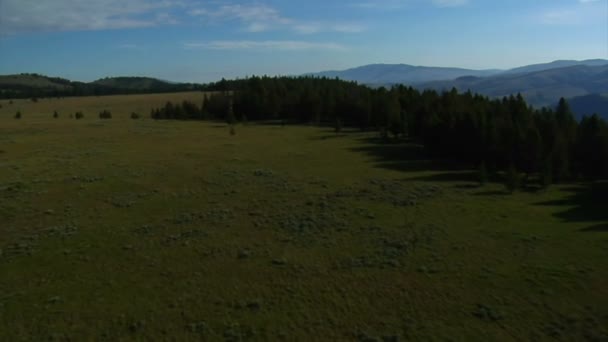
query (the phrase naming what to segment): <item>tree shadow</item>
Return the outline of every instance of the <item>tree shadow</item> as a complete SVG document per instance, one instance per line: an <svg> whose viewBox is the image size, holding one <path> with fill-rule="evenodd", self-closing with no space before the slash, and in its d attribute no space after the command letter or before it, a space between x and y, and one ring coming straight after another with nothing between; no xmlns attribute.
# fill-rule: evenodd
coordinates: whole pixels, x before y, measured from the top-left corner
<svg viewBox="0 0 608 342"><path fill-rule="evenodd" d="M407 172L426 171L442 171L459 170L461 169L449 162L429 158L423 145L406 140L387 139L379 137L365 137L358 139L362 145L351 149L352 151L365 154L373 158L374 166L387 169Z"/></svg>
<svg viewBox="0 0 608 342"><path fill-rule="evenodd" d="M606 224L600 224L584 228L579 231L583 232L608 232L608 223L604 223Z"/></svg>
<svg viewBox="0 0 608 342"><path fill-rule="evenodd" d="M608 232L608 182L595 182L590 184L565 188L562 190L571 193L565 198L537 203L537 205L567 207L567 208L553 215L567 222L593 222L591 226L581 229L582 232Z"/></svg>

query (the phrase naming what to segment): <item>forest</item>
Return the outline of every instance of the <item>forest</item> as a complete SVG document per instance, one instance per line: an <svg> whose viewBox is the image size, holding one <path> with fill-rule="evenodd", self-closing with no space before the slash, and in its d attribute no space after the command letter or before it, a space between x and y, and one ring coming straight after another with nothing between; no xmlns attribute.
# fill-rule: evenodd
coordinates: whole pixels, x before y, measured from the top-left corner
<svg viewBox="0 0 608 342"><path fill-rule="evenodd" d="M214 95L206 96L200 106L190 102L178 104L167 103L164 107L153 110L151 116L155 119L199 120L225 120L231 123L262 120L279 120L284 123L301 123L333 126L337 133L346 127L377 131L387 142L404 139L423 144L431 158L449 160L464 167L478 168L482 182L492 175L501 174L513 189L533 178L542 188L556 182L579 180L595 180L608 178L608 124L597 115L583 118L580 122L576 121L567 101L562 98L556 108L532 109L520 95L494 99L469 92L460 93L455 89L441 93L431 90L421 91L401 85L389 88L373 88L336 79L305 77L252 77L244 80L222 81L209 85L207 90L215 91Z"/></svg>

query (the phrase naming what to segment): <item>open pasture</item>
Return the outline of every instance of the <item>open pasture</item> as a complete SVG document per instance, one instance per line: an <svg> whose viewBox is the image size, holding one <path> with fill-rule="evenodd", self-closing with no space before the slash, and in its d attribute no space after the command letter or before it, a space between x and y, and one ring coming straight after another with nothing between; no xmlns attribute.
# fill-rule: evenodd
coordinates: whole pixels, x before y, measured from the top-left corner
<svg viewBox="0 0 608 342"><path fill-rule="evenodd" d="M416 160L416 146L377 143L374 133L349 132L337 135L325 128L296 126L238 125L234 137L223 123L153 121L147 118L150 109L169 101L201 101L201 93L76 98L3 101L0 111L0 340L305 340L401 341L406 340L578 340L601 341L608 339L608 208L605 184L598 184L591 190L584 184L554 186L547 191L506 194L501 183L479 187L467 171L437 171L430 162L404 159L408 150ZM113 120L98 120L98 111L110 109ZM69 114L80 110L86 114L83 120L68 119ZM133 110L145 116L140 120L127 119ZM12 119L16 109L24 113L21 120ZM57 120L51 117L55 109L61 114Z"/></svg>

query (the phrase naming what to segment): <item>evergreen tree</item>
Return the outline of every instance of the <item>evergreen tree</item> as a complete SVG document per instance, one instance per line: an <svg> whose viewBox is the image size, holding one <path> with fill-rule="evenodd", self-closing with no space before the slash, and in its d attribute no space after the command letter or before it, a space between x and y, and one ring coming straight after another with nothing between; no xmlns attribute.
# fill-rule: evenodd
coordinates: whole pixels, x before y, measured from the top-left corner
<svg viewBox="0 0 608 342"><path fill-rule="evenodd" d="M509 193L514 193L520 186L520 180L521 182L520 174L514 165L511 165L508 169L505 176L505 186Z"/></svg>

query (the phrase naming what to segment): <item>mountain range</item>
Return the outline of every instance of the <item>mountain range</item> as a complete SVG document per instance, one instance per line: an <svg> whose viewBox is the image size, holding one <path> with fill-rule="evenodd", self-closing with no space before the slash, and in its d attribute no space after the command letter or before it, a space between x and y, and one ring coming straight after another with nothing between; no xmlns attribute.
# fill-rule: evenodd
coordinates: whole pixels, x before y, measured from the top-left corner
<svg viewBox="0 0 608 342"><path fill-rule="evenodd" d="M608 119L608 59L592 59L583 61L561 60L548 63L530 65L507 70L477 70L457 68L427 67L402 64L375 64L339 71L329 71L312 74L313 76L335 78L358 82L372 86L388 86L396 84L410 85L420 90L429 89L443 91L455 88L461 91L470 91L495 98L521 93L529 104L535 107L555 106L561 97L569 99L575 112L579 116L597 113Z"/></svg>

